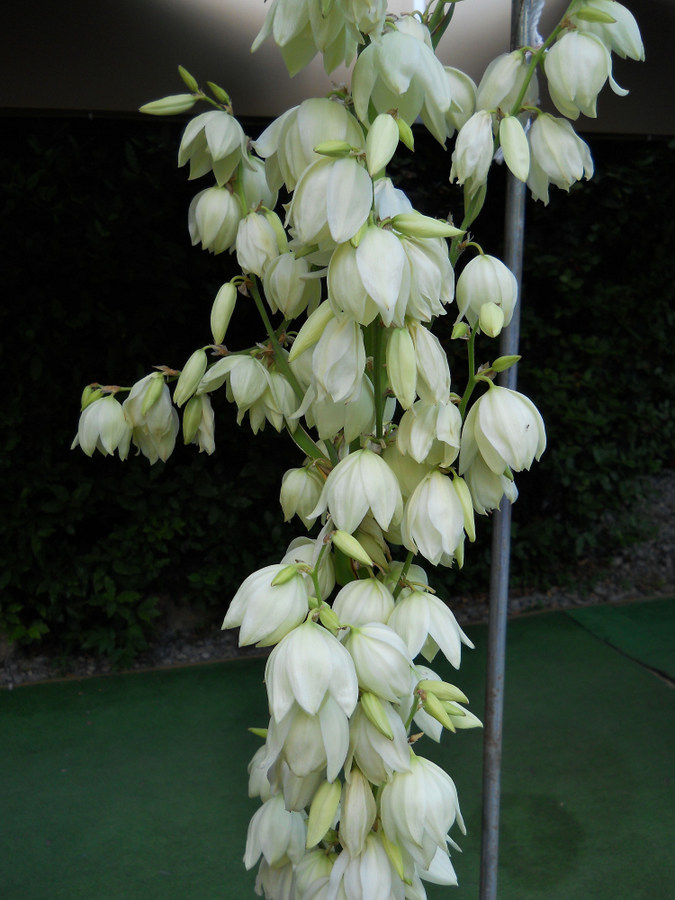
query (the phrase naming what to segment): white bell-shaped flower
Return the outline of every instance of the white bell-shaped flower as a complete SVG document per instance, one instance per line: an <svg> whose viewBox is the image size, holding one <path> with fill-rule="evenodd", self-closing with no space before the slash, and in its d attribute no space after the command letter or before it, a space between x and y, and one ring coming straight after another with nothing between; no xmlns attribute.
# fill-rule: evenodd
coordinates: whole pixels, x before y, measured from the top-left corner
<svg viewBox="0 0 675 900"><path fill-rule="evenodd" d="M627 57L637 61L644 61L645 57L644 47L638 25L632 13L624 6L614 0L577 0L576 7L571 10L570 19L578 31L596 34L608 49L623 58ZM593 21L586 17L578 17L575 13L581 10L602 12L613 18L614 22Z"/></svg>
<svg viewBox="0 0 675 900"><path fill-rule="evenodd" d="M356 398L361 389L366 360L363 332L356 322L345 316L333 318L329 321L316 345L312 358L312 367L313 377L324 393L330 396L335 403L348 402Z"/></svg>
<svg viewBox="0 0 675 900"><path fill-rule="evenodd" d="M456 820L463 834L465 829L459 806L456 788L450 776L434 763L424 758L411 753L411 770L406 773L395 773L382 790L380 808L382 824L389 839L405 848L419 866L429 868L438 849L447 852L447 834Z"/></svg>
<svg viewBox="0 0 675 900"><path fill-rule="evenodd" d="M501 308L504 314L503 325L507 326L511 320L518 296L518 286L516 278L508 267L498 259L486 254L480 254L468 262L458 278L456 295L459 312L458 319L465 316L473 328L479 318L482 306L492 303Z"/></svg>
<svg viewBox="0 0 675 900"><path fill-rule="evenodd" d="M433 470L421 482L407 501L401 526L401 534L404 546L409 550L415 553L419 552L434 565L450 566L463 538L464 522L464 513L460 499L453 485L452 479L437 470Z"/></svg>
<svg viewBox="0 0 675 900"><path fill-rule="evenodd" d="M380 580L373 577L355 580L342 587L333 601L332 606L342 624L354 626L359 626L374 622L385 623L394 608L394 599L392 593Z"/></svg>
<svg viewBox="0 0 675 900"><path fill-rule="evenodd" d="M451 377L447 357L437 337L432 333L430 329L417 322L410 322L408 326L414 343L417 371L416 389L420 399L432 404L447 402L450 394Z"/></svg>
<svg viewBox="0 0 675 900"><path fill-rule="evenodd" d="M589 147L576 133L568 120L541 113L534 120L528 133L530 148L530 169L527 182L534 198L549 204L549 184L553 184L559 188L568 191L573 184L583 178L588 180L593 176L594 167Z"/></svg>
<svg viewBox="0 0 675 900"><path fill-rule="evenodd" d="M188 227L193 246L201 243L202 248L217 255L231 248L235 242L239 225L243 215L239 201L227 187L213 186L198 193L191 202L188 211Z"/></svg>
<svg viewBox="0 0 675 900"><path fill-rule="evenodd" d="M404 900L405 894L404 885L397 875L385 850L380 837L374 832L366 837L364 851L353 856L346 848L341 852L333 866L325 895L326 900Z"/></svg>
<svg viewBox="0 0 675 900"><path fill-rule="evenodd" d="M449 401L432 403L419 399L401 418L397 432L397 445L400 452L409 456L417 462L433 466L450 467L459 454L462 419L457 406Z"/></svg>
<svg viewBox="0 0 675 900"><path fill-rule="evenodd" d="M478 452L494 474L503 474L508 465L514 472L529 469L534 459L539 460L546 446L546 434L542 417L532 401L523 394L491 383L490 388L471 408L465 420L462 433L459 463L460 474L464 474Z"/></svg>
<svg viewBox="0 0 675 900"><path fill-rule="evenodd" d="M466 184L471 192L486 182L494 152L494 142L492 113L487 110L479 110L468 119L458 133L452 157L452 163L450 175L450 181L458 180L459 184Z"/></svg>
<svg viewBox="0 0 675 900"><path fill-rule="evenodd" d="M297 572L276 585L272 583L287 567L282 564L274 564L257 571L248 576L236 592L223 622L223 629L240 627L239 646L257 644L261 646L269 646L277 642L303 621L308 611L308 596L307 587L302 575Z"/></svg>
<svg viewBox="0 0 675 900"><path fill-rule="evenodd" d="M163 383L156 399L147 408L146 403L148 391L154 391L157 385L162 379L160 373L152 373L142 379L134 385L123 404L125 416L132 426L132 442L153 465L158 459L165 461L173 451L180 425L177 412L172 403L168 386Z"/></svg>
<svg viewBox="0 0 675 900"><path fill-rule="evenodd" d="M247 869L251 869L262 855L270 867L280 862L286 857L297 863L304 856L306 828L305 821L302 813L286 810L282 796L278 794L265 801L252 817L248 829L244 862Z"/></svg>
<svg viewBox="0 0 675 900"><path fill-rule="evenodd" d="M323 485L323 480L315 470L303 467L290 469L283 475L280 496L280 501L284 516L284 521L289 522L295 514L300 518L306 528L311 528L315 520L309 517L318 502Z"/></svg>
<svg viewBox="0 0 675 900"><path fill-rule="evenodd" d="M571 119L577 119L580 113L593 118L597 116L596 106L597 98L605 83L611 76L611 57L609 51L600 39L591 33L575 31L571 31L564 34L548 51L544 61L544 68L548 83L549 93L554 104L561 113ZM612 79L611 86L615 93L624 95L628 92L620 88Z"/></svg>
<svg viewBox="0 0 675 900"><path fill-rule="evenodd" d="M377 810L371 785L358 768L354 767L351 771L342 793L339 834L342 845L352 856L357 856L363 852L366 847L366 839L375 821Z"/></svg>
<svg viewBox="0 0 675 900"><path fill-rule="evenodd" d="M243 159L247 165L251 165L246 150L247 139L238 121L230 114L223 110L212 110L195 117L188 123L182 137L179 149L178 162L179 167L190 163L190 180L195 179L213 171L217 182L221 187L229 180Z"/></svg>
<svg viewBox="0 0 675 900"><path fill-rule="evenodd" d="M237 231L235 244L238 263L244 272L253 274L263 277L268 265L280 255L277 233L265 214L257 212L251 212L240 221Z"/></svg>
<svg viewBox="0 0 675 900"><path fill-rule="evenodd" d="M497 56L488 65L478 86L476 98L476 108L491 111L499 110L505 115L510 115L515 102L519 95L529 71L529 62L523 50L517 50ZM537 104L538 96L536 73L530 80L521 105L533 106Z"/></svg>
<svg viewBox="0 0 675 900"><path fill-rule="evenodd" d="M314 277L309 277L309 265L305 258L296 258L292 251L280 255L268 264L264 277L264 289L266 298L273 312L280 310L286 319L293 319L300 315L309 305L316 306L320 298L320 280Z"/></svg>
<svg viewBox="0 0 675 900"><path fill-rule="evenodd" d="M448 126L448 136L452 136L455 131L459 131L468 120L475 113L477 87L472 78L457 68L445 66L446 76L450 84L450 90L452 101L450 108L446 116L446 122Z"/></svg>
<svg viewBox="0 0 675 900"><path fill-rule="evenodd" d="M486 514L500 506L503 496L511 503L515 503L518 496L518 491L514 481L502 474L496 474L487 465L480 454L476 454L473 460L464 473L464 477L470 492L474 509L480 514Z"/></svg>
<svg viewBox="0 0 675 900"><path fill-rule="evenodd" d="M414 16L402 16L397 22L395 28L372 41L360 54L354 67L352 79L352 92L356 114L364 122L368 122L370 103L378 114L396 108L400 117L410 125L420 116L428 130L443 144L447 135L445 117L451 105L450 85L443 68L432 49L428 29Z"/></svg>
<svg viewBox="0 0 675 900"><path fill-rule="evenodd" d="M387 530L392 522L399 520L402 512L402 501L400 489L395 476L382 458L369 449L362 449L350 454L338 463L328 476L319 501L312 515L318 516L327 510L338 529L353 533L367 513L371 512L375 520L383 530Z"/></svg>
<svg viewBox="0 0 675 900"><path fill-rule="evenodd" d="M120 459L127 459L132 433L132 426L125 416L123 408L113 395L107 395L99 398L85 407L80 416L77 434L70 449L80 446L87 456L91 457L96 449L105 456L118 451Z"/></svg>
<svg viewBox="0 0 675 900"><path fill-rule="evenodd" d="M400 237L401 244L409 262L411 272L410 293L406 308L406 315L413 319L424 322L428 322L440 315L445 315L445 305L452 301L454 294L454 271L449 259L447 241L442 238L433 238L419 239Z"/></svg>
<svg viewBox="0 0 675 900"><path fill-rule="evenodd" d="M352 760L372 784L379 785L387 781L394 772L404 772L410 770L410 751L405 727L395 708L389 702L381 700L383 714L390 732L390 737L384 734L368 719L360 702L350 720L350 741L348 758L345 764L345 771L350 772Z"/></svg>
<svg viewBox="0 0 675 900"><path fill-rule="evenodd" d="M410 671L412 661L403 640L393 629L380 622L371 622L357 627L353 627L343 642L353 659L361 691L368 691L394 703L398 702L410 689Z"/></svg>
<svg viewBox="0 0 675 900"><path fill-rule="evenodd" d="M326 697L331 695L344 714L350 716L356 705L358 694L357 676L351 656L338 640L324 628L309 620L286 635L274 649L267 660L265 674L271 714L277 721L283 719L295 702L310 715L318 713Z"/></svg>
<svg viewBox="0 0 675 900"><path fill-rule="evenodd" d="M425 590L415 590L406 594L402 594L388 620L387 624L399 634L405 642L409 653L413 659L420 653L431 663L439 649L454 668L459 668L461 660L461 644L473 649L473 644L460 627L453 613L441 599Z"/></svg>

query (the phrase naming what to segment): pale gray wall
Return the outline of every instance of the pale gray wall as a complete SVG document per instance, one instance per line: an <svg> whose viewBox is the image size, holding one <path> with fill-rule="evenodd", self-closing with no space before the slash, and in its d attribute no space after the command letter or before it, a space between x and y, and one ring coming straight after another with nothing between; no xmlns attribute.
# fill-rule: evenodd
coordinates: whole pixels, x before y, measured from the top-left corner
<svg viewBox="0 0 675 900"><path fill-rule="evenodd" d="M0 40L0 106L10 110L60 110L130 112L148 100L183 90L175 68L181 62L203 82L210 79L221 84L231 93L237 114L244 116L273 116L302 98L324 93L330 85L317 58L309 70L289 80L276 48L269 42L253 56L248 49L268 7L258 0L34 0L4 11ZM616 98L607 87L599 102L599 121L580 119L580 130L658 135L675 133L675 106L673 102L675 15L675 0L627 0L641 27L647 49L647 63L616 60L614 73L619 83L631 90L627 99ZM457 6L456 21L441 46L443 62L466 69L477 78L490 58L508 48L510 0L465 0ZM552 23L566 6L566 0L548 0L545 19ZM412 4L398 0L400 10Z"/></svg>

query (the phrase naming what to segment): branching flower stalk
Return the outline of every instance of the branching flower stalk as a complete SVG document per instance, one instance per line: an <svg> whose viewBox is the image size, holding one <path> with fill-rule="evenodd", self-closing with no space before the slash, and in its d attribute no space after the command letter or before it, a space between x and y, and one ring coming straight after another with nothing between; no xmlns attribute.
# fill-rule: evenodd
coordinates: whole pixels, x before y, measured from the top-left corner
<svg viewBox="0 0 675 900"><path fill-rule="evenodd" d="M283 477L279 501L286 521L298 515L309 535L292 541L281 561L248 575L230 602L222 627L239 629L239 644L273 648L264 671L270 714L268 726L251 728L264 741L249 764L249 794L262 801L249 826L244 856L246 868L258 867L256 893L279 900L425 900L425 881L455 886L449 831L454 824L465 830L451 776L417 752L421 740L480 726L463 692L429 667L439 652L456 669L470 642L420 564L462 566L466 541L475 541L475 519L518 497L513 476L540 458L547 444L544 423L533 401L492 381L520 357L476 363L476 336L496 338L509 323L518 299L516 279L502 262L483 250L466 231L481 212L495 155L546 204L551 184L565 190L594 172L590 152L569 121L595 112L596 98L606 81L621 94L611 75L611 53L644 59L640 33L630 12L614 0L575 0L542 45L501 55L490 64L477 87L466 74L441 64L433 51L453 18L454 3L432 0L422 14L390 15L385 0L274 0L253 49L273 37L292 75L322 52L326 71L353 64L351 87L308 100L281 115L252 143L236 120L228 92L209 82L207 94L183 67L179 71L189 92L149 103L142 111L161 115L187 112L200 100L212 107L188 122L178 154L193 179L213 179L192 200L188 216L191 241L216 254L234 252L243 274L220 287L210 312L211 340L193 352L181 370L159 367L131 387L91 384L84 391L75 447L127 458L132 444L153 463L172 454L182 420L183 439L209 454L215 450L215 421L209 395L224 387L241 423L247 415L254 434L267 425L290 434L303 456ZM418 211L386 173L399 144L414 148L412 126L418 118L442 145L455 135L450 177L465 188L461 227ZM251 298L260 315L266 338L240 350L225 349L223 341L236 307ZM433 330L454 304L453 359L466 347L467 374L456 391L444 346ZM543 76L561 119L540 110L538 76ZM290 196L283 221L275 211L282 186ZM461 268L455 293L455 267L463 253L471 257Z"/></svg>

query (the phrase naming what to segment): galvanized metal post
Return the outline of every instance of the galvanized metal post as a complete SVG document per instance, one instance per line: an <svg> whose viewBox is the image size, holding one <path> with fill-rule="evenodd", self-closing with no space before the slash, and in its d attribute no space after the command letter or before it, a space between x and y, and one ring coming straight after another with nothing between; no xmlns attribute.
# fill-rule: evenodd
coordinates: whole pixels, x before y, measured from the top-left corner
<svg viewBox="0 0 675 900"><path fill-rule="evenodd" d="M493 524L485 714L484 719L483 797L482 837L480 883L480 900L496 900L497 896L503 711L511 529L511 504L505 500L493 516ZM521 285L526 186L508 173L505 218L505 262ZM530 44L532 0L512 0L511 49ZM518 353L520 323L520 302L516 307L511 323L502 333L500 341L500 355L514 355ZM516 389L518 367L514 366L500 377L500 383L511 389Z"/></svg>

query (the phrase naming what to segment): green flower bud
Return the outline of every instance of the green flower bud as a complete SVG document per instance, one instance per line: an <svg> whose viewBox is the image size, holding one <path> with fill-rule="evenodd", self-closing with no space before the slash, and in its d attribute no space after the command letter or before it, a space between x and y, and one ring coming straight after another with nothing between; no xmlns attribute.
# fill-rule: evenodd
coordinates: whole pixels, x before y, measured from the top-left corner
<svg viewBox="0 0 675 900"><path fill-rule="evenodd" d="M322 302L314 312L310 314L298 333L291 348L288 359L291 362L300 356L303 352L316 344L323 333L327 325L334 317L333 310L328 302Z"/></svg>
<svg viewBox="0 0 675 900"><path fill-rule="evenodd" d="M332 538L334 545L350 558L359 562L366 566L373 566L373 562L360 544L356 537L343 530L336 530Z"/></svg>
<svg viewBox="0 0 675 900"><path fill-rule="evenodd" d="M376 117L368 133L366 141L366 155L368 172L372 176L384 169L395 153L399 140L399 130L393 117L387 113L382 113Z"/></svg>
<svg viewBox="0 0 675 900"><path fill-rule="evenodd" d="M529 143L523 127L518 118L514 116L507 116L501 120L499 128L499 138L505 161L509 169L518 180L526 182L529 174L530 164L530 154Z"/></svg>
<svg viewBox="0 0 675 900"><path fill-rule="evenodd" d="M315 846L322 840L333 824L341 797L342 783L337 779L331 783L327 781L320 786L315 794L310 807L307 825L306 848L309 849Z"/></svg>
<svg viewBox="0 0 675 900"><path fill-rule="evenodd" d="M484 304L480 308L478 321L481 331L490 337L495 338L500 334L504 325L504 309L492 301Z"/></svg>
<svg viewBox="0 0 675 900"><path fill-rule="evenodd" d="M400 117L395 120L398 128L400 141L410 150L414 152L414 138L411 126L401 118Z"/></svg>
<svg viewBox="0 0 675 900"><path fill-rule="evenodd" d="M95 388L88 384L83 390L81 397L81 411L96 400L103 396L103 391L99 388Z"/></svg>
<svg viewBox="0 0 675 900"><path fill-rule="evenodd" d="M448 237L453 238L463 235L464 231L455 227L447 221L436 219L414 211L409 213L401 213L394 216L391 221L394 229L409 237L425 238L430 237Z"/></svg>
<svg viewBox="0 0 675 900"><path fill-rule="evenodd" d="M203 395L191 397L185 407L183 414L183 432L184 442L186 445L192 443L197 433L202 419L203 405Z"/></svg>
<svg viewBox="0 0 675 900"><path fill-rule="evenodd" d="M314 152L320 155L332 158L338 158L350 155L353 149L352 145L348 142L343 140L328 140L320 143L313 148Z"/></svg>
<svg viewBox="0 0 675 900"><path fill-rule="evenodd" d="M390 841L383 829L380 828L379 832L380 840L391 863L399 877L403 882L405 879L405 871L402 851L400 846Z"/></svg>
<svg viewBox="0 0 675 900"><path fill-rule="evenodd" d="M191 92L199 92L199 86L197 81L192 74L185 69L181 64L178 67L179 74L183 81Z"/></svg>
<svg viewBox="0 0 675 900"><path fill-rule="evenodd" d="M291 564L280 570L270 583L273 586L281 585L291 580L298 572L298 568L296 564Z"/></svg>
<svg viewBox="0 0 675 900"><path fill-rule="evenodd" d="M608 24L614 24L618 21L612 16L603 10L586 6L574 11L574 18L590 22Z"/></svg>
<svg viewBox="0 0 675 900"><path fill-rule="evenodd" d="M263 739L266 739L268 731L268 728L249 727L248 730L251 733Z"/></svg>
<svg viewBox="0 0 675 900"><path fill-rule="evenodd" d="M386 361L388 378L393 392L403 409L407 410L413 405L416 396L417 374L417 366L414 343L412 338L407 328L396 328L391 332L386 351Z"/></svg>
<svg viewBox="0 0 675 900"><path fill-rule="evenodd" d="M337 615L330 606L324 603L319 610L319 619L322 625L332 633L335 634L340 630L341 624Z"/></svg>
<svg viewBox="0 0 675 900"><path fill-rule="evenodd" d="M464 529L470 541L474 542L476 538L473 503L469 488L463 478L455 475L452 484L458 496L462 507L464 519Z"/></svg>
<svg viewBox="0 0 675 900"><path fill-rule="evenodd" d="M510 355L497 358L491 365L491 369L496 372L502 372L516 364L521 359L521 355Z"/></svg>
<svg viewBox="0 0 675 900"><path fill-rule="evenodd" d="M237 294L236 286L231 282L227 282L221 286L217 294L212 307L210 319L211 331L215 344L221 344L223 341L236 304Z"/></svg>
<svg viewBox="0 0 675 900"><path fill-rule="evenodd" d="M454 685L447 682L427 679L422 679L416 686L418 690L422 690L426 693L433 693L440 701L456 701L468 703L468 699L462 691Z"/></svg>
<svg viewBox="0 0 675 900"><path fill-rule="evenodd" d="M211 91L214 97L221 102L229 106L231 105L231 101L229 95L223 88L216 84L212 82L208 81L207 85Z"/></svg>
<svg viewBox="0 0 675 900"><path fill-rule="evenodd" d="M452 329L451 339L462 339L467 338L470 334L470 329L467 323L462 321L460 322L456 322Z"/></svg>
<svg viewBox="0 0 675 900"><path fill-rule="evenodd" d="M382 735L390 740L394 740L394 735L380 698L376 694L369 692L363 692L361 696L361 705L364 713L368 719Z"/></svg>
<svg viewBox="0 0 675 900"><path fill-rule="evenodd" d="M198 349L190 356L182 370L175 388L173 398L174 402L179 408L193 395L206 371L208 361L206 354L203 349Z"/></svg>
<svg viewBox="0 0 675 900"><path fill-rule="evenodd" d="M164 380L163 375L159 372L154 372L149 381L148 386L143 398L143 402L141 408L141 415L145 416L151 408L152 408L162 395L164 387Z"/></svg>
<svg viewBox="0 0 675 900"><path fill-rule="evenodd" d="M190 110L199 98L191 94L179 94L177 95L171 95L155 101L152 101L140 107L139 111L146 114L155 115L174 115L186 112Z"/></svg>
<svg viewBox="0 0 675 900"><path fill-rule="evenodd" d="M428 693L423 701L423 707L425 711L439 722L450 731L455 732L455 727L450 717L442 703L433 693Z"/></svg>

